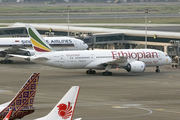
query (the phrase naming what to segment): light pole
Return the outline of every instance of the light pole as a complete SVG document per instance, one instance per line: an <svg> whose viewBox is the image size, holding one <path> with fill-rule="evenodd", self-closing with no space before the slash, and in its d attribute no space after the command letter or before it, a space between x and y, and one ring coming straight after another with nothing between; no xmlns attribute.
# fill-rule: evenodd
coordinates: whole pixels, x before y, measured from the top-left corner
<svg viewBox="0 0 180 120"><path fill-rule="evenodd" d="M68 21L67 19L68 25L68 37L69 35L69 14L70 6L67 6L68 16Z"/></svg>
<svg viewBox="0 0 180 120"><path fill-rule="evenodd" d="M145 29L145 33L146 31L145 36L145 49L147 49L147 19L148 9L146 9L145 14L146 14L145 17L145 25L146 23Z"/></svg>

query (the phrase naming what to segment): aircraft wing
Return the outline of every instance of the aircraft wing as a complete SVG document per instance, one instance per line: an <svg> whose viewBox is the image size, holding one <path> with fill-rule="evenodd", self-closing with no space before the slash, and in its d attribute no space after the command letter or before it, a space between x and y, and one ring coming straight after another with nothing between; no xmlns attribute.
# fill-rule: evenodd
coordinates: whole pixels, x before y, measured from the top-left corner
<svg viewBox="0 0 180 120"><path fill-rule="evenodd" d="M6 49L0 49L0 52L4 51Z"/></svg>
<svg viewBox="0 0 180 120"><path fill-rule="evenodd" d="M103 60L95 61L94 61L87 65L86 67L93 66L91 67L100 66L105 66L109 65L114 66L126 66L128 61L127 62L127 58L125 57L120 57L120 58L112 60L106 61L107 60L101 61Z"/></svg>
<svg viewBox="0 0 180 120"><path fill-rule="evenodd" d="M17 51L21 51L23 49L27 49L23 46L12 46L10 47L5 49L1 49L1 51L8 53L16 52Z"/></svg>
<svg viewBox="0 0 180 120"><path fill-rule="evenodd" d="M0 50L1 57L5 57L9 54L22 54L20 55L24 54L22 55L28 55L28 56L32 53L34 52L27 50L26 49L24 46L12 46L7 48L1 49Z"/></svg>
<svg viewBox="0 0 180 120"><path fill-rule="evenodd" d="M118 64L127 63L127 58L125 57L121 57L112 61L107 62L107 64L113 64L111 65L115 64Z"/></svg>

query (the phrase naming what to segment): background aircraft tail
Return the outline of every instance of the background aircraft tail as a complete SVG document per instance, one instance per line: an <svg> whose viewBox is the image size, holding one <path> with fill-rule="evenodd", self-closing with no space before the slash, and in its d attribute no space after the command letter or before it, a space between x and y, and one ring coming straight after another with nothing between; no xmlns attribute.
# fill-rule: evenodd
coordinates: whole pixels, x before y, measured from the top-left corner
<svg viewBox="0 0 180 120"><path fill-rule="evenodd" d="M70 89L58 103L47 116L37 119L35 120L72 120L73 115L75 107L79 92L80 88L79 86L72 86Z"/></svg>
<svg viewBox="0 0 180 120"><path fill-rule="evenodd" d="M33 113L35 109L34 109L33 105L35 96L36 90L38 84L39 78L39 73L35 73L30 76L30 77L19 91L16 95L10 102L6 103L7 105L0 113L0 120L2 120L8 113L11 108L13 112L12 113L12 119L20 119L26 115Z"/></svg>
<svg viewBox="0 0 180 120"><path fill-rule="evenodd" d="M48 52L52 51L52 48L51 47L44 39L38 32L34 27L27 25L26 24L27 31L32 43L33 49L37 52Z"/></svg>

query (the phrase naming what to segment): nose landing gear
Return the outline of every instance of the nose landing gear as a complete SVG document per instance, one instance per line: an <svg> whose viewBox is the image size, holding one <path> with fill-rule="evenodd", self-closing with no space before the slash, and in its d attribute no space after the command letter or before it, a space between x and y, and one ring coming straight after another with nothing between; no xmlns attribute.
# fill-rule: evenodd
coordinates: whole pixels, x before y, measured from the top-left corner
<svg viewBox="0 0 180 120"><path fill-rule="evenodd" d="M156 73L160 73L160 67L158 66L156 66L156 70L155 71Z"/></svg>

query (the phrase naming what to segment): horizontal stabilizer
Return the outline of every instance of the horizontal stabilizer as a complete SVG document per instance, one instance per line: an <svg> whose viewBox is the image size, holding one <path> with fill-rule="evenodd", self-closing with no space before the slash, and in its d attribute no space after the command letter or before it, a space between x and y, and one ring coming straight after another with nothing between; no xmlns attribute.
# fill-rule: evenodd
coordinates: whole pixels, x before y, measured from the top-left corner
<svg viewBox="0 0 180 120"><path fill-rule="evenodd" d="M30 56L19 55L13 54L9 54L7 55L20 58L29 59L30 59Z"/></svg>
<svg viewBox="0 0 180 120"><path fill-rule="evenodd" d="M127 58L125 57L121 57L112 61L107 62L107 64L112 64L125 63L127 62Z"/></svg>

